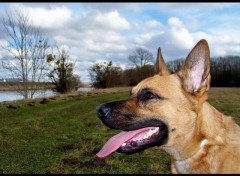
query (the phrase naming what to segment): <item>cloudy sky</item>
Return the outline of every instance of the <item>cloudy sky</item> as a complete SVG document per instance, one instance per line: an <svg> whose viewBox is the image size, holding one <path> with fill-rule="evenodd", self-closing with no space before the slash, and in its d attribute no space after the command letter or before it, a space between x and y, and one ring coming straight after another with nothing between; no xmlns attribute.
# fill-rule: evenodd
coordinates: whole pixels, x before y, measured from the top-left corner
<svg viewBox="0 0 240 176"><path fill-rule="evenodd" d="M162 48L163 57L168 61L178 58L185 58L194 45L202 38L207 39L211 52L211 56L240 55L240 3L0 3L0 16L7 9L25 8L28 11L34 25L40 26L47 35L60 46L64 46L68 49L70 57L76 64L75 69L75 73L79 74L83 82L90 82L88 70L90 66L97 62L106 61L111 61L124 69L130 66L130 62L127 56L137 47L142 47L149 50L155 57L158 46ZM4 43L6 39L3 34L0 34L0 42ZM5 51L0 50L0 60ZM4 77L5 72L1 72L0 78Z"/></svg>

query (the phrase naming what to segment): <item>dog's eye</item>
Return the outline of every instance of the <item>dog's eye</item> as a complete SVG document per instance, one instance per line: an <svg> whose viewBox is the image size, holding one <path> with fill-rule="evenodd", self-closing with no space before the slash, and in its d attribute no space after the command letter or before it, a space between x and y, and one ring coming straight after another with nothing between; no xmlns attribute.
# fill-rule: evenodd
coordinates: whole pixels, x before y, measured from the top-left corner
<svg viewBox="0 0 240 176"><path fill-rule="evenodd" d="M153 93L149 91L146 91L144 95L144 98L147 100L156 98L156 95Z"/></svg>
<svg viewBox="0 0 240 176"><path fill-rule="evenodd" d="M147 89L143 89L138 95L139 100L144 101L155 99L163 99L159 96L157 95L159 94L157 94L146 88Z"/></svg>

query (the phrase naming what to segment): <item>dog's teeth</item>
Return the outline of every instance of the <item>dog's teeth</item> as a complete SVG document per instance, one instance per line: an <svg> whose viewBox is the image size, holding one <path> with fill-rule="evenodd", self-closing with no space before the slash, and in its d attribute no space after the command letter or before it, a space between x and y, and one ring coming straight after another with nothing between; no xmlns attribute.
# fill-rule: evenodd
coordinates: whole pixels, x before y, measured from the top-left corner
<svg viewBox="0 0 240 176"><path fill-rule="evenodd" d="M123 143L122 146L126 146L126 143Z"/></svg>
<svg viewBox="0 0 240 176"><path fill-rule="evenodd" d="M154 132L154 133L158 131L159 129L159 127L157 127L153 130Z"/></svg>
<svg viewBox="0 0 240 176"><path fill-rule="evenodd" d="M133 147L137 146L137 141L141 141L148 138L154 134L156 134L159 129L159 127L155 127L157 128L151 129L142 137L144 138L139 138L134 140L136 141L132 141L131 140L130 145ZM125 141L121 146L123 147L127 145L127 144Z"/></svg>
<svg viewBox="0 0 240 176"><path fill-rule="evenodd" d="M151 130L146 134L149 136L151 136L154 132L155 131Z"/></svg>
<svg viewBox="0 0 240 176"><path fill-rule="evenodd" d="M159 129L159 127L154 128L156 129L152 129L147 132L148 133L144 135L143 139L145 139L149 137L150 136L151 136L156 133Z"/></svg>
<svg viewBox="0 0 240 176"><path fill-rule="evenodd" d="M143 139L149 138L148 137L147 133L146 135L144 135Z"/></svg>

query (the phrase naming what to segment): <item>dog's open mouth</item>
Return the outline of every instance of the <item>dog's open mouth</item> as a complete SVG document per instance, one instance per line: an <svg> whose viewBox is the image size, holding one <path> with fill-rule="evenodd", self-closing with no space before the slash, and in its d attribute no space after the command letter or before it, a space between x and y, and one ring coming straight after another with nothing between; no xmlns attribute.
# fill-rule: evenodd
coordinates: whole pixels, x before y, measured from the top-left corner
<svg viewBox="0 0 240 176"><path fill-rule="evenodd" d="M138 152L150 147L160 145L166 142L167 136L167 129L166 125L163 124L163 125L155 127L146 127L131 131L124 131L110 138L102 148L97 154L98 157L103 158L109 155L113 152L116 151L122 153L129 154Z"/></svg>

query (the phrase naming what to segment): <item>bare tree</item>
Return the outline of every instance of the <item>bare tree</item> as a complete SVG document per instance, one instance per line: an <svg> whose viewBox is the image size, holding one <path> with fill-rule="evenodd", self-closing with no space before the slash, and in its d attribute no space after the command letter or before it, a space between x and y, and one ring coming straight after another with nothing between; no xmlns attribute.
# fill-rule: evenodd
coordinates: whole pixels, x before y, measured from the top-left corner
<svg viewBox="0 0 240 176"><path fill-rule="evenodd" d="M133 53L129 55L128 59L136 66L137 74L139 79L138 80L140 81L144 79L146 74L143 72L147 71L143 68L145 67L151 63L153 63L154 57L153 59L153 54L149 51L146 49L140 47L138 48L137 48L132 52Z"/></svg>
<svg viewBox="0 0 240 176"><path fill-rule="evenodd" d="M174 73L178 71L181 67L184 62L184 59L181 58L167 62L168 69L172 72L170 73Z"/></svg>
<svg viewBox="0 0 240 176"><path fill-rule="evenodd" d="M153 54L147 50L143 48L139 48L141 47L137 48L135 48L137 49L133 51L131 55L130 54L128 58L136 67L140 67L141 68L148 64L153 62L154 58L153 59Z"/></svg>
<svg viewBox="0 0 240 176"><path fill-rule="evenodd" d="M21 80L21 83L18 84L19 88L19 92L25 99L29 98L33 98L33 96L41 85L40 82L45 76L45 69L47 65L46 58L46 53L49 46L48 43L48 39L41 31L40 27L34 27L27 13L23 10L19 10L15 9L14 11L6 11L5 16L2 17L1 20L3 27L3 31L7 37L8 46L0 46L4 49L8 51L9 55L4 57L2 63L3 68L4 68L10 72L12 79L16 81Z"/></svg>

